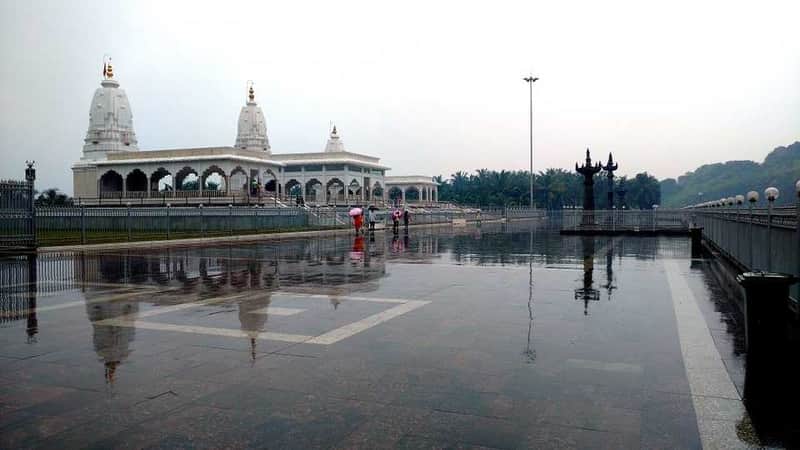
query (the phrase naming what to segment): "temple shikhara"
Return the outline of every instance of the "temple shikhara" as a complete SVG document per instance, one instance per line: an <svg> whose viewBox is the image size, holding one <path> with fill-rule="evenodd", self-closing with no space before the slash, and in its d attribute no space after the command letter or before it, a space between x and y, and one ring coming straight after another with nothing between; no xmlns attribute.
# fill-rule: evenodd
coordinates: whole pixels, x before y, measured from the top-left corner
<svg viewBox="0 0 800 450"><path fill-rule="evenodd" d="M166 199L179 198L181 203L248 203L293 201L299 197L311 204L348 204L381 203L391 200L430 203L438 200L438 184L429 176L386 176L389 166L382 164L379 157L351 152L346 149L337 129L334 125L323 150L304 153L273 153L268 137L266 118L256 99L256 94L252 83L248 86L246 102L239 114L236 137L233 146L152 150L140 150L133 124L131 107L125 92L115 78L112 65L104 63L102 84L94 93L89 113L89 123L80 160L73 164L74 196L85 205L110 199L135 199L137 203L161 203Z"/></svg>

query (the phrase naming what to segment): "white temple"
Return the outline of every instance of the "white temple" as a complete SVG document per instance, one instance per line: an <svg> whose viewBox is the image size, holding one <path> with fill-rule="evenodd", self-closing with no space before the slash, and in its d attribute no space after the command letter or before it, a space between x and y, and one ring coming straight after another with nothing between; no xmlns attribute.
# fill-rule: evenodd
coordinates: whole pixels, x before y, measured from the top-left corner
<svg viewBox="0 0 800 450"><path fill-rule="evenodd" d="M95 92L90 109L90 120L82 157L72 166L75 198L83 204L116 203L158 204L168 201L183 204L285 202L300 196L310 204L356 204L385 202L390 198L406 201L431 202L438 200L437 185L430 177L386 177L388 166L382 165L379 158L346 150L335 125L322 152L272 154L269 142L265 115L255 99L255 91L251 83L248 89L246 103L240 111L235 146L140 151L133 127L131 108L124 90L114 76L112 66L104 66L102 85Z"/></svg>

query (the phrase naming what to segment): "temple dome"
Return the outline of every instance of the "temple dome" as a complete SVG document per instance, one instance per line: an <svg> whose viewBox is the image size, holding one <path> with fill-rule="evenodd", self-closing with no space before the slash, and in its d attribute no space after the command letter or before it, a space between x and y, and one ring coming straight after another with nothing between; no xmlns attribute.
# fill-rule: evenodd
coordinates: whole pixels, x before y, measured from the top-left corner
<svg viewBox="0 0 800 450"><path fill-rule="evenodd" d="M344 152L345 150L342 142L337 132L335 124L331 133L324 150L326 152Z"/></svg>
<svg viewBox="0 0 800 450"><path fill-rule="evenodd" d="M240 149L270 151L270 147L267 135L266 122L263 112L254 99L254 88L250 86L248 94L248 100L245 106L241 110L238 121L238 129L235 147Z"/></svg>
<svg viewBox="0 0 800 450"><path fill-rule="evenodd" d="M132 114L129 102L125 91L119 88L119 82L113 79L113 74L110 63L104 67L104 78L101 83L101 87L95 91L89 111L89 124L83 149L83 159L104 159L107 152L138 151L138 143L132 122Z"/></svg>

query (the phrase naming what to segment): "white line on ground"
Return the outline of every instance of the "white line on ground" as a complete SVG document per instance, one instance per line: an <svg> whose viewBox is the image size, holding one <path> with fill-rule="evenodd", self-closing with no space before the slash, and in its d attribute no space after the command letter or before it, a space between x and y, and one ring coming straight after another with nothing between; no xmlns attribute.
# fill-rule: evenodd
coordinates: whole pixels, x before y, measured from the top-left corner
<svg viewBox="0 0 800 450"><path fill-rule="evenodd" d="M33 312L38 313L62 309L90 304L112 302L131 298L139 296L152 295L154 292L132 292L130 293L120 294L77 301L67 302L51 305L38 306L34 309L29 309L14 312L14 314L27 313ZM0 317L10 317L10 313L0 313Z"/></svg>
<svg viewBox="0 0 800 450"><path fill-rule="evenodd" d="M306 309L292 308L279 307L271 306L251 311L248 313L255 314L263 314L277 316L290 316L306 311Z"/></svg>
<svg viewBox="0 0 800 450"><path fill-rule="evenodd" d="M380 303L394 303L401 304L414 300L395 298L365 297L363 296L339 295L333 294L316 294L298 293L287 291L275 291L272 296L284 296L301 298L320 299L328 300L331 298L336 298L341 300L360 301Z"/></svg>
<svg viewBox="0 0 800 450"><path fill-rule="evenodd" d="M306 335L255 331L257 339L272 340L294 343L306 343L322 345L330 345L430 303L429 301L378 298L347 296L335 296L341 299L370 302L398 304L396 306L353 323L348 324L315 337ZM218 328L202 326L193 326L143 321L144 318L244 297L253 295L250 293L244 293L224 297L214 298L193 302L155 308L151 310L126 315L94 322L95 325L119 326L155 330L233 337L250 337L249 333L236 329ZM292 297L328 299L331 295L313 294L298 294L287 292L280 292L285 296ZM304 310L289 308L280 308L266 307L266 314L275 314L273 308L282 311L286 315L295 314ZM253 311L257 313L265 309Z"/></svg>
<svg viewBox="0 0 800 450"><path fill-rule="evenodd" d="M736 427L737 423L748 417L739 395L726 369L696 300L676 260L665 260L664 265L675 313L681 349L702 444L703 448L716 449L749 448L737 438Z"/></svg>
<svg viewBox="0 0 800 450"><path fill-rule="evenodd" d="M337 342L380 324L400 315L405 314L431 302L428 301L416 301L412 300L389 309L336 329L318 336L308 341L307 343L316 344L329 345Z"/></svg>
<svg viewBox="0 0 800 450"><path fill-rule="evenodd" d="M202 326L195 326L181 325L144 321L133 321L114 319L103 320L103 325L131 327L139 329L144 329L210 335L228 337L253 337L263 340L270 340L294 343L300 343L308 341L313 336L257 331L249 332L238 329L221 328Z"/></svg>

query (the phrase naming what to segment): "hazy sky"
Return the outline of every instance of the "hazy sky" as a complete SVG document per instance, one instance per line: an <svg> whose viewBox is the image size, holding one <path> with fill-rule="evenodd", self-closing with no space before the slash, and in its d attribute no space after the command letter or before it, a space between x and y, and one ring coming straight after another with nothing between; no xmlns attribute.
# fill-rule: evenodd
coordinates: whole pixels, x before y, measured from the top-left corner
<svg viewBox="0 0 800 450"><path fill-rule="evenodd" d="M72 193L71 164L81 156L91 97L100 80L104 53L113 56L116 77L129 95L140 149L233 145L247 79L255 82L257 100L264 109L273 153L323 150L330 120L336 123L348 150L378 156L393 169L390 174L448 175L457 170L528 168L528 88L521 78L530 72L540 77L534 88L535 167L572 167L588 145L599 158L612 151L624 175L646 170L660 178L677 176L704 163L735 159L763 160L768 150L800 140L800 38L797 31L800 1L547 2L325 1L214 2L72 1L6 0L0 3L0 99L2 107L0 126L0 178L21 178L25 159L37 159L39 188L55 186Z"/></svg>

